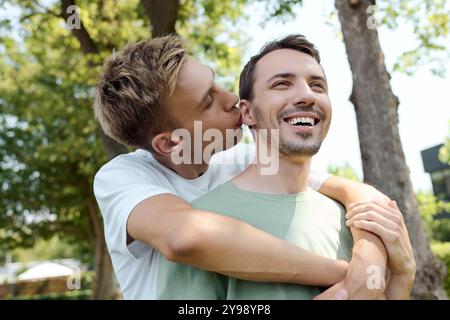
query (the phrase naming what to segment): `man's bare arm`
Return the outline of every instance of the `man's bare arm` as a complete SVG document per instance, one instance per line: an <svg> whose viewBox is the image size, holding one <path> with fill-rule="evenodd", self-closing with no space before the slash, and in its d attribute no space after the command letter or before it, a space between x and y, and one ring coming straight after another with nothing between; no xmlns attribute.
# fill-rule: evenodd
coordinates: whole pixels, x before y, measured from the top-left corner
<svg viewBox="0 0 450 320"><path fill-rule="evenodd" d="M157 249L169 260L224 274L233 277L245 280L271 282L294 283L298 284L328 286L340 281L344 278L347 266L347 262L331 260L309 252L243 222L219 214L193 209L189 203L178 197L170 194L163 194L146 199L138 205L130 214L127 224L127 232L132 238L148 244Z"/></svg>
<svg viewBox="0 0 450 320"><path fill-rule="evenodd" d="M380 283L379 289L375 289L369 290L366 285L368 276L367 271L370 266L377 266L383 274L385 271L387 260L387 255L385 247L381 239L376 235L370 232L356 228L352 226L350 228L354 241L354 245L351 262L350 262L344 285L349 293L349 299L359 298L363 299L376 298L381 298L385 287L385 282ZM348 206L352 203L360 201L379 201L388 203L391 200L371 186L356 182L340 177L332 176L325 181L320 188L319 192L342 203L348 210ZM326 293L323 297L329 297ZM333 290L329 294L334 294Z"/></svg>

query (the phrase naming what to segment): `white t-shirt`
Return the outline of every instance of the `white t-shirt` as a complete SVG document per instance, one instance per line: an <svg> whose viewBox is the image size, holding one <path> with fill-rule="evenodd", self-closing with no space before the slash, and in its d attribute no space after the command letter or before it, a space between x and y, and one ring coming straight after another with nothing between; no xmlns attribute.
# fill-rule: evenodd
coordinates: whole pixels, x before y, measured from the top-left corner
<svg viewBox="0 0 450 320"><path fill-rule="evenodd" d="M126 225L130 213L139 203L150 197L167 193L178 196L188 201L192 201L205 193L226 182L243 171L253 159L255 151L254 144L239 143L231 149L215 154L212 158L207 171L201 177L191 180L185 179L156 161L150 152L140 149L134 152L118 156L103 166L96 175L94 181L94 192L103 216L106 241L113 265L124 299L154 299L156 287L156 266L159 255L157 250L139 241L134 241L127 246ZM311 171L308 185L316 191L330 175L326 173L320 173Z"/></svg>

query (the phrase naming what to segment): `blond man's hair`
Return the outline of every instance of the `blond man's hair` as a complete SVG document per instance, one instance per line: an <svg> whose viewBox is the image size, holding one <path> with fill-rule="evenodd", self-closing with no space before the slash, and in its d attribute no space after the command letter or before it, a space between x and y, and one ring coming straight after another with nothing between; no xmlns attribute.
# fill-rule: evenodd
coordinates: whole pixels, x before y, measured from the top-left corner
<svg viewBox="0 0 450 320"><path fill-rule="evenodd" d="M164 104L164 98L173 93L175 89L179 72L187 54L183 41L179 36L170 35L127 45L124 49L114 54L105 62L103 70L97 84L94 108L96 117L105 133L117 141L126 145L152 150L151 141L154 136L166 130L175 129L176 123L172 118Z"/></svg>

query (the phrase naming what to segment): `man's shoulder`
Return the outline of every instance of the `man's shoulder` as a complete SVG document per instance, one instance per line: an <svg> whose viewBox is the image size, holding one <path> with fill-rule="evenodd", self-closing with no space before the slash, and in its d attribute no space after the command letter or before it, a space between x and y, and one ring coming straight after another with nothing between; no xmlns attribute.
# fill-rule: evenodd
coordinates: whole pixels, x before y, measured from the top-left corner
<svg viewBox="0 0 450 320"><path fill-rule="evenodd" d="M139 171L143 169L146 170L150 170L151 168L152 158L149 152L141 149L124 154L119 155L106 163L96 172L96 177L104 175L112 171Z"/></svg>
<svg viewBox="0 0 450 320"><path fill-rule="evenodd" d="M96 193L100 190L112 190L115 188L120 188L126 185L133 184L141 184L151 182L155 182L156 185L158 175L157 168L153 163L151 155L145 150L138 149L136 151L120 155L111 160L102 166L97 172L94 177L93 185L94 193Z"/></svg>

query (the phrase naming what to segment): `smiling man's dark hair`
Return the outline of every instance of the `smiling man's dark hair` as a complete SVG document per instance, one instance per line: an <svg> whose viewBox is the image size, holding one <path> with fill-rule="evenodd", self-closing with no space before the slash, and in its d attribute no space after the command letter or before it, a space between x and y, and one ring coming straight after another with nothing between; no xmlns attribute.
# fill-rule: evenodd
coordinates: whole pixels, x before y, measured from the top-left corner
<svg viewBox="0 0 450 320"><path fill-rule="evenodd" d="M302 35L298 34L292 34L277 40L266 43L257 55L253 56L245 66L242 71L240 76L239 91L240 99L253 100L253 94L254 76L257 62L264 56L273 51L281 49L291 49L305 53L311 56L320 64L320 57L318 49Z"/></svg>

